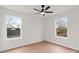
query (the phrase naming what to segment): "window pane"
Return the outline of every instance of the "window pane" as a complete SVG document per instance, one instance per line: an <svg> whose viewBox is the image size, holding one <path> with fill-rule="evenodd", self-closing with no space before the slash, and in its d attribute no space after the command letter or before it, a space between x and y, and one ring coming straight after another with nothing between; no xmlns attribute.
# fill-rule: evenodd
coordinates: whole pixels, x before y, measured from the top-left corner
<svg viewBox="0 0 79 59"><path fill-rule="evenodd" d="M20 37L21 35L21 17L16 16L6 15L6 19L7 27L7 38L9 38Z"/></svg>
<svg viewBox="0 0 79 59"><path fill-rule="evenodd" d="M67 37L67 29L68 21L68 17L62 17L56 20L56 28L55 26L56 30L56 36L65 37Z"/></svg>

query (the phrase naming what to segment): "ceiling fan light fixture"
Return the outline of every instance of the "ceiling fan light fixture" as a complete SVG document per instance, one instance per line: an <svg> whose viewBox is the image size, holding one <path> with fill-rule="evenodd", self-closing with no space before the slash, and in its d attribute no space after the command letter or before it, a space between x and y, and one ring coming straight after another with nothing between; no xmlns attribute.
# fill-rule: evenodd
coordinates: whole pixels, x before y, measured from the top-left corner
<svg viewBox="0 0 79 59"><path fill-rule="evenodd" d="M39 13L42 15L43 15L46 13L44 12Z"/></svg>

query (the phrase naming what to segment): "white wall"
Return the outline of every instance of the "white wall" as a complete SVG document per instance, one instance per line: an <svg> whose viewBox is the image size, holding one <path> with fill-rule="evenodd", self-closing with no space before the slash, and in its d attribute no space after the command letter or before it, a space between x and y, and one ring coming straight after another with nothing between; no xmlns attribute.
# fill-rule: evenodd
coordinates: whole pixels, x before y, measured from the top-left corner
<svg viewBox="0 0 79 59"><path fill-rule="evenodd" d="M72 9L62 13L58 14L54 14L51 16L46 17L45 20L45 25L44 28L45 26L44 31L44 39L45 39L50 42L51 42L64 46L74 49L79 50L79 7ZM68 35L68 39L60 38L55 37L55 20L60 17L62 17L63 16L67 16L69 18L68 27L68 32L69 30Z"/></svg>
<svg viewBox="0 0 79 59"><path fill-rule="evenodd" d="M42 18L39 16L32 14L26 14L14 11L2 8L0 8L0 51L3 51L4 50L13 48L25 45L30 44L41 41L42 39ZM21 16L22 18L22 32L23 36L22 39L6 40L6 26L5 19L5 15L9 14L7 15Z"/></svg>

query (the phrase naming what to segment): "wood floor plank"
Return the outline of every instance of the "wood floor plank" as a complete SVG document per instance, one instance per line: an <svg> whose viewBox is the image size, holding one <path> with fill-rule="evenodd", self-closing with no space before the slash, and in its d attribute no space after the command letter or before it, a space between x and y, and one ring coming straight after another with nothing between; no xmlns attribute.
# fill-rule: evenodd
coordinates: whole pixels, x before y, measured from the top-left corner
<svg viewBox="0 0 79 59"><path fill-rule="evenodd" d="M52 44L48 42L44 41L42 42L40 42L35 44L27 45L22 47L16 48L9 50L8 50L3 53L73 53L78 52L78 51L68 48L55 44L52 43Z"/></svg>

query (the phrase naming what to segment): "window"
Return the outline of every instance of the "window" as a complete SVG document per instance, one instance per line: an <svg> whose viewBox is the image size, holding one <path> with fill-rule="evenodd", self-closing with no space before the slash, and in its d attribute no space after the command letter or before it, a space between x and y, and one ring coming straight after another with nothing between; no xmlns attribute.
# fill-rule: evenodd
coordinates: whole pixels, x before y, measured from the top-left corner
<svg viewBox="0 0 79 59"><path fill-rule="evenodd" d="M56 36L59 37L63 37L67 38L68 34L67 36L67 30L68 26L67 28L68 24L68 17L62 17L57 19L56 18L55 24L55 28Z"/></svg>
<svg viewBox="0 0 79 59"><path fill-rule="evenodd" d="M16 16L6 15L6 19L7 29L7 38L17 38L21 37L22 31L21 22L22 18L18 16Z"/></svg>

